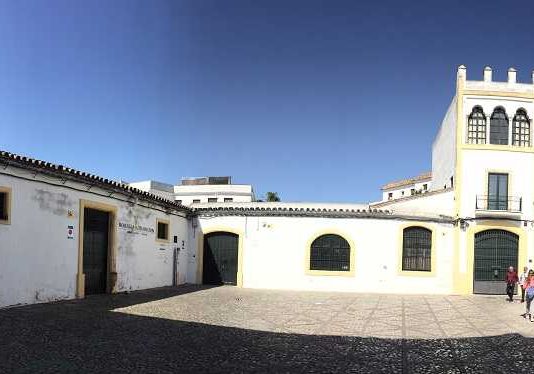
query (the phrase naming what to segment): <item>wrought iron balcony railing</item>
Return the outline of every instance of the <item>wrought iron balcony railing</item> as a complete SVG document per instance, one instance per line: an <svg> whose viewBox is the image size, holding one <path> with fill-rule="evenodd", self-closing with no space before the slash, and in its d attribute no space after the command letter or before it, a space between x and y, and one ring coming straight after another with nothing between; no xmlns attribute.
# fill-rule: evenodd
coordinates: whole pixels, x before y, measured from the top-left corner
<svg viewBox="0 0 534 374"><path fill-rule="evenodd" d="M476 210L491 211L502 211L507 212L518 213L522 212L522 198L515 196L505 196L483 195L476 195Z"/></svg>

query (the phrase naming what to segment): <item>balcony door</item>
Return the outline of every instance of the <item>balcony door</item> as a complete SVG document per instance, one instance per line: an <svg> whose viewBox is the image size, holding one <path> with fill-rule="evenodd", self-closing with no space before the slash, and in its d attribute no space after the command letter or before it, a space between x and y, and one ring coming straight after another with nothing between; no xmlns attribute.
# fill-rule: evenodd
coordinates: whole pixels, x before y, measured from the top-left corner
<svg viewBox="0 0 534 374"><path fill-rule="evenodd" d="M490 173L488 177L488 210L508 210L508 174L500 173Z"/></svg>

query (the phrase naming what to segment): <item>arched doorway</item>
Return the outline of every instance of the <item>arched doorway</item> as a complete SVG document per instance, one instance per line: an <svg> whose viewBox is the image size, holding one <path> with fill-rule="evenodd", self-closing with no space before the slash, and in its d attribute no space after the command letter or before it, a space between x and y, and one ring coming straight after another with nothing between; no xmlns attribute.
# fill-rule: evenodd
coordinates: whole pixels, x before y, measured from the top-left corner
<svg viewBox="0 0 534 374"><path fill-rule="evenodd" d="M504 283L507 267L512 266L517 270L518 262L518 252L519 236L506 230L492 229L476 233L474 243L474 277L473 292L480 294L506 294L505 281Z"/></svg>
<svg viewBox="0 0 534 374"><path fill-rule="evenodd" d="M238 260L238 249L239 237L237 234L226 232L214 232L204 235L204 242L202 268L202 283L217 285L224 284L237 285Z"/></svg>

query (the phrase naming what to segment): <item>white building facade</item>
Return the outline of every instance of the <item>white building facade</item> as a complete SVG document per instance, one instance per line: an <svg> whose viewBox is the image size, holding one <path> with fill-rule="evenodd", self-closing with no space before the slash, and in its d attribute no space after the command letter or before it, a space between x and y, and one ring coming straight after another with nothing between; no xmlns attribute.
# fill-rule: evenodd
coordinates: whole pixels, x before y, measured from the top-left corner
<svg viewBox="0 0 534 374"><path fill-rule="evenodd" d="M456 91L432 147L432 172L384 186L382 202L370 204L275 203L254 202L252 186L226 184L172 185L149 181L125 185L63 167L0 152L0 307L12 305L82 297L90 293L110 293L184 283L225 284L255 288L391 293L504 294L504 271L508 266L531 267L534 256L534 151L530 119L534 110L534 84L517 83L515 70L509 69L507 82L493 82L491 69L485 68L483 81L468 80L465 66L460 66L457 73Z"/></svg>
<svg viewBox="0 0 534 374"><path fill-rule="evenodd" d="M383 200L366 208L342 209L325 206L313 207L309 204L281 207L235 205L231 207L197 207L199 244L195 255L196 282L212 282L203 273L212 269L202 260L215 248L237 248L237 279L228 281L248 287L379 292L471 294L503 294L505 271L510 266L531 268L534 255L534 164L530 118L534 110L534 83L517 83L515 69L509 69L507 82L492 82L490 68L484 69L484 81L467 81L465 66L460 66L457 75L457 89L432 147L432 173L383 186ZM223 245L225 233L236 237ZM216 257L215 262L225 261Z"/></svg>
<svg viewBox="0 0 534 374"><path fill-rule="evenodd" d="M429 192L432 187L432 175L430 171L426 173L422 174L415 177L399 181L392 182L387 184L382 187L382 201L388 201L410 196L421 194Z"/></svg>
<svg viewBox="0 0 534 374"><path fill-rule="evenodd" d="M173 185L149 180L140 182L129 183L129 186L160 196L184 206L191 206L192 204L211 203L219 203L250 202L255 201L255 194L252 186L245 184L231 184L231 177L201 177L199 178L183 178L179 185Z"/></svg>
<svg viewBox="0 0 534 374"><path fill-rule="evenodd" d="M98 177L61 166L0 152L0 307L77 298L94 293L111 293L173 285L186 282L186 266L185 255L189 240L188 209L153 195Z"/></svg>

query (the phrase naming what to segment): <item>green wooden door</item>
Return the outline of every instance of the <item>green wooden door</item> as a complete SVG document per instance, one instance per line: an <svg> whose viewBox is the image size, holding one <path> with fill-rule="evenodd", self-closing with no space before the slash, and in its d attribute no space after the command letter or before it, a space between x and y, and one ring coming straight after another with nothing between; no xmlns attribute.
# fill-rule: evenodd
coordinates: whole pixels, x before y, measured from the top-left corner
<svg viewBox="0 0 534 374"><path fill-rule="evenodd" d="M108 266L108 243L109 213L91 209L85 207L84 212L83 258L83 271L85 275L85 295L93 294L106 293Z"/></svg>
<svg viewBox="0 0 534 374"><path fill-rule="evenodd" d="M237 285L238 255L238 235L226 232L216 232L208 234L204 237L203 270L203 284L213 284L217 285L224 284Z"/></svg>
<svg viewBox="0 0 534 374"><path fill-rule="evenodd" d="M518 245L519 239L517 235L508 231L493 229L480 232L475 235L474 260L474 293L487 294L506 294L506 289L505 278L508 267L513 266L517 271L518 261Z"/></svg>

